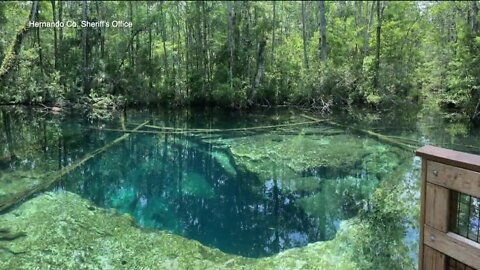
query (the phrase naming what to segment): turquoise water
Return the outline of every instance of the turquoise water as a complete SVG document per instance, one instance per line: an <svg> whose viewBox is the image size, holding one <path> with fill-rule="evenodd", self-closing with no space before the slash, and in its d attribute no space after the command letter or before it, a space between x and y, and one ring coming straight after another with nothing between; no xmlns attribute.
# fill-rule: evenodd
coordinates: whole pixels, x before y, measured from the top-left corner
<svg viewBox="0 0 480 270"><path fill-rule="evenodd" d="M21 205L21 201L10 198L33 198L44 191L71 192L78 194L109 213L130 215L136 225L148 231L168 231L230 254L256 258L270 256L291 248L300 247L319 241L335 240L344 223L352 220L354 225L364 230L357 243L351 244L353 254L360 254L359 260L372 261L379 260L386 266L398 264L398 256L409 258L408 266L414 265L417 252L418 226L416 222L418 207L418 176L420 164L411 151L396 147L352 131L333 127L322 123L287 126L287 124L309 121L298 116L300 112L293 110L269 110L247 113L230 113L215 111L192 111L130 110L107 121L93 121L78 114L53 115L21 108L5 108L1 110L0 135L0 205L15 201L3 214ZM439 122L437 117L410 110L410 114L374 115L363 113L347 116L339 115L329 116L335 121L378 132L416 146L429 143L475 153L479 144L476 130L464 124ZM132 129L147 120L151 125L187 129L223 129L283 125L277 128L180 134L173 132L153 133L156 129L149 127L141 128L149 133L132 133L125 139L96 155L74 170L33 193L27 192L43 183L44 179L54 179L60 171L124 134L120 129Z"/></svg>
<svg viewBox="0 0 480 270"><path fill-rule="evenodd" d="M362 206L353 200L367 198L379 181L369 176L360 162L349 168L350 172L323 167L315 168L301 173L297 180L314 182L315 187L303 190L293 190L282 186L282 166L274 164L270 171L269 179L262 182L255 173L238 168L233 157L226 150L213 149L211 144L186 136L170 135L133 134L125 141L115 146L68 175L56 188L77 193L102 207L131 214L141 227L166 230L195 240L228 253L251 257L261 257L271 255L293 247L301 247L313 242L332 239L340 226L340 222L356 215ZM303 198L309 198L321 194L321 199L332 205L324 209L314 209L315 214L311 215L299 206ZM346 181L350 176L358 184L331 187L337 178ZM228 160L220 163L218 157ZM358 143L362 143L362 139L358 139Z"/></svg>

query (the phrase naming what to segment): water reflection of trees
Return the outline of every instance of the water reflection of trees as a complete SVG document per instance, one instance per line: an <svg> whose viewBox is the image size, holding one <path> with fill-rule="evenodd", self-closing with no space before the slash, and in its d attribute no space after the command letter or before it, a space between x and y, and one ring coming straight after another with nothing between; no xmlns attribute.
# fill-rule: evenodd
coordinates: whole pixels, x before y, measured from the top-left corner
<svg viewBox="0 0 480 270"><path fill-rule="evenodd" d="M0 206L5 204L9 205L23 198L24 194L30 194L29 192L48 180L59 169L68 165L109 140L111 136L100 136L94 133L86 132L85 126L88 125L80 118L50 114L38 111L32 108L0 107Z"/></svg>
<svg viewBox="0 0 480 270"><path fill-rule="evenodd" d="M115 208L122 212L131 213L141 225L146 227L167 229L229 252L252 256L262 256L278 252L291 247L305 245L310 242L333 239L341 221L355 215L368 197L375 184L371 179L351 177L324 180L318 190L302 191L292 191L284 189L276 175L282 175L280 166L272 169L272 180L264 183L251 173L237 170L237 175L233 176L224 170L211 153L218 150L210 144L203 144L188 140L184 137L171 135L157 136L136 135L113 148L97 160L88 162L84 167L67 177L66 188L80 193L102 206Z"/></svg>
<svg viewBox="0 0 480 270"><path fill-rule="evenodd" d="M68 176L59 186L82 194L102 206L115 208L119 211L131 213L142 226L166 229L229 252L253 256L261 256L274 253L295 246L300 246L319 240L333 239L339 227L340 221L356 216L360 209L372 207L372 193L382 179L377 179L377 174L362 173L362 164L357 168L343 168L340 174L332 170L321 169L305 172L305 177L318 176L321 181L318 187L300 190L286 189L282 164L272 164L272 179L266 182L259 181L255 175L241 170L234 176L222 167L212 153L222 150L198 140L189 140L181 136L133 135ZM8 163L7 169L0 169L5 175L15 170L42 169L42 172L53 171L66 166L100 146L109 142L119 135L86 129L91 124L79 118L23 111L1 110L0 133L0 154L7 157L14 153L20 160ZM384 228L366 220L361 220L365 225L361 248L368 247L370 251L361 255L370 258L381 252L384 261L395 262L391 254L401 248L400 244L392 249L392 242L400 243L404 237L405 229L396 225L403 222L402 216L386 220L381 214L378 222L389 228ZM184 127L189 116L171 116L159 121L168 126ZM129 116L130 121L145 119L145 114L134 114ZM204 125L217 126L223 121L216 119L206 121ZM374 233L387 229L389 234L381 239ZM391 205L378 204L375 208L391 210Z"/></svg>

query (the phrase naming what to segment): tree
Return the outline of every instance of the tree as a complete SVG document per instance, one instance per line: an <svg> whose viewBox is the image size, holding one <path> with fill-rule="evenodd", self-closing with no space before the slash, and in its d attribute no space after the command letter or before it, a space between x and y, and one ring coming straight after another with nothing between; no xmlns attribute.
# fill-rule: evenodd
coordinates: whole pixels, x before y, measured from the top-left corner
<svg viewBox="0 0 480 270"><path fill-rule="evenodd" d="M232 92L233 88L233 77L234 57L234 37L233 30L234 16L234 12L233 8L232 1L227 1L228 17L228 46L230 54L229 69L229 73L230 89Z"/></svg>
<svg viewBox="0 0 480 270"><path fill-rule="evenodd" d="M274 63L275 47L275 40L276 22L276 1L274 1L272 2L273 6L273 12L272 29L272 52L271 54L272 64Z"/></svg>
<svg viewBox="0 0 480 270"><path fill-rule="evenodd" d="M306 18L305 9L305 1L301 1L302 17L302 32L303 46L304 60L305 68L307 69L309 68L307 50L307 38L306 27L306 23L305 16Z"/></svg>
<svg viewBox="0 0 480 270"><path fill-rule="evenodd" d="M266 38L267 37L263 36L259 43L258 48L257 66L257 70L254 81L253 88L253 89L250 100L251 102L255 100L258 88L259 88L263 78L265 71L265 56Z"/></svg>
<svg viewBox="0 0 480 270"><path fill-rule="evenodd" d="M379 82L380 62L381 40L381 33L382 23L383 11L382 2L377 0L376 5L377 18L376 37L376 45L375 72L374 79L373 83L375 89L379 87Z"/></svg>
<svg viewBox="0 0 480 270"><path fill-rule="evenodd" d="M54 66L56 70L58 67L58 51L57 32L57 28L54 27L53 29L54 37ZM56 7L55 0L51 0L52 14L53 23L57 21Z"/></svg>
<svg viewBox="0 0 480 270"><path fill-rule="evenodd" d="M39 2L37 0L32 2L30 14L27 21L21 29L16 33L15 38L6 54L5 54L4 58L0 67L0 84L4 82L9 73L11 72L15 65L16 61L21 49L22 43L24 39L28 32L32 29L29 25L29 22L35 22L37 17L36 16L38 13L38 6Z"/></svg>
<svg viewBox="0 0 480 270"><path fill-rule="evenodd" d="M320 31L320 40L319 45L320 43L320 49L321 61L323 62L327 61L327 32L327 24L325 12L325 2L326 1L323 0L319 1L319 13L320 21L319 25Z"/></svg>
<svg viewBox="0 0 480 270"><path fill-rule="evenodd" d="M89 80L89 70L88 43L88 28L83 26L82 31L82 39L83 61L83 90L85 95L88 95L90 91ZM82 3L82 17L83 21L88 21L88 7L87 0L83 0Z"/></svg>

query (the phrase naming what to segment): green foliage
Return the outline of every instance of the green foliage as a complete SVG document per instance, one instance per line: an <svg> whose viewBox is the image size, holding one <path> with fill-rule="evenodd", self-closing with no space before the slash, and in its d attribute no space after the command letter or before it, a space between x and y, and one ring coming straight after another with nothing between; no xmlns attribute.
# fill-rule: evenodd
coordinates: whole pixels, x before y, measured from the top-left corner
<svg viewBox="0 0 480 270"><path fill-rule="evenodd" d="M0 97L2 101L30 103L42 102L63 104L83 102L92 90L99 96L120 95L131 103L147 104L160 102L175 106L192 104L242 108L257 104L297 104L316 108L362 106L377 108L388 108L401 102L418 101L423 97L434 96L444 108L454 109L465 117L480 119L480 53L479 18L474 13L474 2L446 2L430 3L381 1L381 13L377 15L376 2L326 2L328 61L322 62L320 58L319 2L304 2L304 13L301 2L277 2L274 15L272 2L233 2L229 14L227 2L191 1L174 2L87 2L87 11L90 21L132 21L133 28L88 28L85 47L82 28L65 28L57 30L58 51L55 55L54 30L44 28L30 32L21 53L15 76L7 81ZM0 56L5 55L3 63L10 63L6 49L25 22L31 3L9 2L0 4ZM63 2L62 21L82 19L82 2ZM40 20L49 22L54 12L50 3L41 2L40 7ZM376 35L378 26L380 30L380 42L378 47ZM260 52L262 42L266 42L264 49Z"/></svg>
<svg viewBox="0 0 480 270"><path fill-rule="evenodd" d="M86 103L91 105L90 110L88 114L88 118L92 120L110 120L114 117L114 113L124 105L124 98L121 96L114 96L110 94L100 95L94 89L87 98Z"/></svg>

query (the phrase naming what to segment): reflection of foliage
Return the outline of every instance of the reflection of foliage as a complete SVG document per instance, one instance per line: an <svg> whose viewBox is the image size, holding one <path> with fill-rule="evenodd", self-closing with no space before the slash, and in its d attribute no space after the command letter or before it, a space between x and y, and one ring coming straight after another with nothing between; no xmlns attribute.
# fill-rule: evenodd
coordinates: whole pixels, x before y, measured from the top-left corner
<svg viewBox="0 0 480 270"><path fill-rule="evenodd" d="M17 199L30 190L39 186L54 177L56 171L71 164L100 145L104 144L111 138L103 134L82 132L83 124L74 117L68 117L64 115L44 113L25 108L1 108L0 113L0 203ZM8 156L8 162L1 162Z"/></svg>
<svg viewBox="0 0 480 270"><path fill-rule="evenodd" d="M304 234L321 234L332 240L311 244L307 247L285 251L276 256L255 260L245 264L248 269L290 268L294 267L334 269L337 264L343 269L357 269L400 268L409 269L411 265L407 252L412 251L404 244L406 220L410 220L413 199L404 200L405 189L419 190L403 186L393 172L404 156L392 148L369 139L338 132L326 133L324 128L309 127L297 135L290 129L247 137L223 139L227 146L220 150L202 142L194 143L188 138L168 135L164 137L132 135L130 140L118 145L106 154L69 175L68 189L78 191L101 205L117 208L123 213L131 213L142 226L168 228L173 231L188 230L193 233L202 232L206 226L205 220L194 220L203 209L209 209L208 219L227 221L240 217L255 217L251 220L242 219L242 230L234 230L231 234L243 236L235 244L264 242L262 248L276 249L281 241L296 241L305 236L294 227L300 222L306 226L316 227ZM42 134L35 134L35 128L41 128L43 120L47 123L47 146L57 152L47 151L48 160L55 166L58 161L65 163L107 139L105 132L93 133L93 137L80 138L77 123L69 122L70 127L59 118L33 121L33 129L19 124L32 146L33 160L41 160ZM246 162L239 153L259 158L246 161L265 170L259 171L268 177L266 181L258 181L253 172L235 171ZM188 252L199 243L179 238L185 245L180 246ZM76 230L83 238L84 228L68 222L66 230ZM59 141L67 145L66 153L57 156ZM169 116L171 121L184 123L187 116ZM80 209L75 221L82 220L82 214L91 216L90 212ZM77 209L72 207L63 217L68 221ZM230 145L240 151L232 157L227 151ZM133 241L120 238L120 244L132 245ZM250 194L255 199L247 200L237 194ZM47 244L55 240L55 236L42 238ZM142 115L132 113L135 119L145 119ZM234 205L244 204L245 208L231 209ZM193 160L200 160L201 166L194 167ZM23 158L22 152L17 144L17 154ZM224 193L234 185L234 193ZM202 252L210 254L209 249L202 246ZM221 258L227 260L233 257L222 254ZM362 208L361 217L354 217ZM252 238L251 229L258 229ZM182 173L187 172L195 172L189 176ZM161 253L160 259L169 257ZM289 176L281 170L292 172ZM111 254L101 254L110 259ZM317 226L324 221L324 227ZM163 124L170 125L167 119ZM9 150L3 147L5 153Z"/></svg>
<svg viewBox="0 0 480 270"><path fill-rule="evenodd" d="M417 247L410 247L405 241L408 227L412 227L414 222L416 223L418 211L418 206L409 185L405 180L412 176L405 175L403 167L396 174L392 174L391 179L383 184L375 191L367 208L361 211L358 220L351 227L351 234L356 236L350 239L354 258L355 258L360 269L415 269L416 260L412 260L411 249L416 250Z"/></svg>

